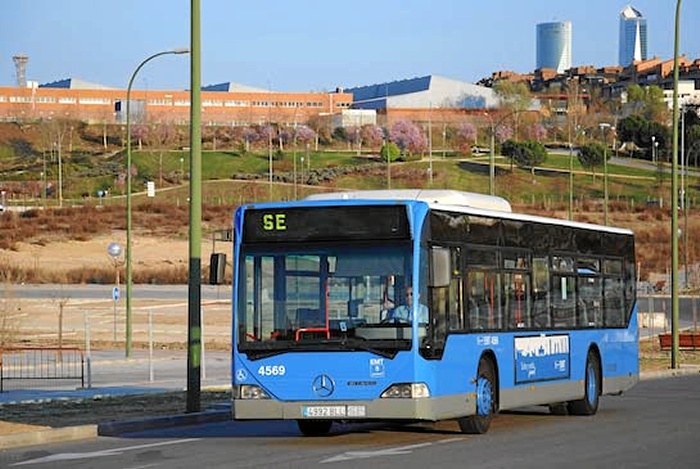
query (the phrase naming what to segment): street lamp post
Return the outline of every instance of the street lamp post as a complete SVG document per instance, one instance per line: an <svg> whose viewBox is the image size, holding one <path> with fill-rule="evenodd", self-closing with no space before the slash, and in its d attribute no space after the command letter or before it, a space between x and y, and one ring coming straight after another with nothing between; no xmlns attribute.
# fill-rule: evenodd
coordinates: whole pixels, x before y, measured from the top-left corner
<svg viewBox="0 0 700 469"><path fill-rule="evenodd" d="M604 224L608 226L608 179L607 156L607 145L606 130L612 126L608 123L600 123L599 126L603 134L603 141L604 151L603 155L604 163Z"/></svg>
<svg viewBox="0 0 700 469"><path fill-rule="evenodd" d="M273 197L273 168L272 145L272 129L273 129L272 125L268 123L268 150L269 172L269 200L271 201Z"/></svg>
<svg viewBox="0 0 700 469"><path fill-rule="evenodd" d="M491 119L491 134L490 147L489 170L489 191L490 195L495 195L495 131L495 127Z"/></svg>
<svg viewBox="0 0 700 469"><path fill-rule="evenodd" d="M674 40L673 94L673 134L672 157L672 212L671 235L672 252L671 285L671 303L672 341L671 368L675 369L679 367L678 359L679 351L679 296L678 273L678 199L678 131L679 117L678 106L679 62L679 41L681 0L677 0L675 15Z"/></svg>
<svg viewBox="0 0 700 469"><path fill-rule="evenodd" d="M117 312L116 312L119 295L120 280L119 269L123 262L121 256L123 252L122 247L119 243L113 242L108 245L107 250L112 259L115 271L115 284L112 297L113 301L113 341L116 342L117 338Z"/></svg>
<svg viewBox="0 0 700 469"><path fill-rule="evenodd" d="M63 189L62 172L62 135L59 128L58 137L58 191L59 207L62 207L63 199L63 194L62 187Z"/></svg>
<svg viewBox="0 0 700 469"><path fill-rule="evenodd" d="M143 60L137 67L132 74L128 83L126 98L127 155L126 170L126 206L127 215L126 238L126 303L126 358L131 357L132 348L131 335L132 331L131 316L132 264L132 216L131 212L132 208L131 197L131 152L130 99L132 85L138 73L145 64L159 56L171 54L186 54L190 52L186 47L159 52L152 55Z"/></svg>
<svg viewBox="0 0 700 469"><path fill-rule="evenodd" d="M432 187L433 181L433 162L432 155L433 151L432 146L432 103L430 103L428 118L428 144L429 150L428 148L429 154L429 176L430 184Z"/></svg>

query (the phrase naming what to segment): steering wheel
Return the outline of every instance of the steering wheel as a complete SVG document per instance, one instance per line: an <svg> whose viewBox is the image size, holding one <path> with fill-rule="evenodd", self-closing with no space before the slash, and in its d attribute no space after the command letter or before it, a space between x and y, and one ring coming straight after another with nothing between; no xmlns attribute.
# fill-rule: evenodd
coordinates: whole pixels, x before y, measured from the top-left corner
<svg viewBox="0 0 700 469"><path fill-rule="evenodd" d="M410 324L411 321L409 319L403 318L390 317L386 317L380 321L380 324Z"/></svg>

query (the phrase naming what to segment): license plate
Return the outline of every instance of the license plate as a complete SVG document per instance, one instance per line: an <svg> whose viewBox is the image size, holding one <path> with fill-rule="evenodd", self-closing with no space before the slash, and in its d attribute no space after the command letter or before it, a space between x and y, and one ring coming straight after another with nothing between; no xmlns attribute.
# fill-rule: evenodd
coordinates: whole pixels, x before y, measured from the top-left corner
<svg viewBox="0 0 700 469"><path fill-rule="evenodd" d="M318 417L322 418L335 417L346 417L346 406L308 406L303 408L303 416L306 417L316 418Z"/></svg>
<svg viewBox="0 0 700 469"><path fill-rule="evenodd" d="M366 415L366 407L363 405L350 405L344 406L304 406L302 409L302 416L309 418L339 418L343 417L352 418L364 418Z"/></svg>

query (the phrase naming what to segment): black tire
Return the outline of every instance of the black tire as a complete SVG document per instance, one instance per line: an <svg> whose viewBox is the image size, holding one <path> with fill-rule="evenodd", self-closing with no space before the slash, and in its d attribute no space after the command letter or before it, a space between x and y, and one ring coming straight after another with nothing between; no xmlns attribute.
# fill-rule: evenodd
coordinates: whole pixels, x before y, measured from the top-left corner
<svg viewBox="0 0 700 469"><path fill-rule="evenodd" d="M314 420L299 419L297 422L299 429L303 435L308 436L322 436L328 434L331 428L333 421L331 420Z"/></svg>
<svg viewBox="0 0 700 469"><path fill-rule="evenodd" d="M497 409L496 399L497 393L497 389L494 365L490 359L482 357L479 363L476 385L476 415L469 416L458 419L459 426L462 433L469 434L483 434L487 432Z"/></svg>
<svg viewBox="0 0 700 469"><path fill-rule="evenodd" d="M582 399L568 402L567 405L568 410L571 415L579 415L587 416L596 414L599 404L600 393L602 385L601 378L600 360L595 352L589 352L586 364L585 377L584 396Z"/></svg>

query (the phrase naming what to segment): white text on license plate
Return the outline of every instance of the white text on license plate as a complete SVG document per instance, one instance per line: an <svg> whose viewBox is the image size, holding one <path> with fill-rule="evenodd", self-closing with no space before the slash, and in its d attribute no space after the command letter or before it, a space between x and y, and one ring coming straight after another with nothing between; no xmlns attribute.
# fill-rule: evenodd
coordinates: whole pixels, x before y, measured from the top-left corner
<svg viewBox="0 0 700 469"><path fill-rule="evenodd" d="M349 417L365 417L366 413L366 409L365 406L347 406L343 405L341 406L306 406L302 408L302 414L304 417L315 418L326 418Z"/></svg>

